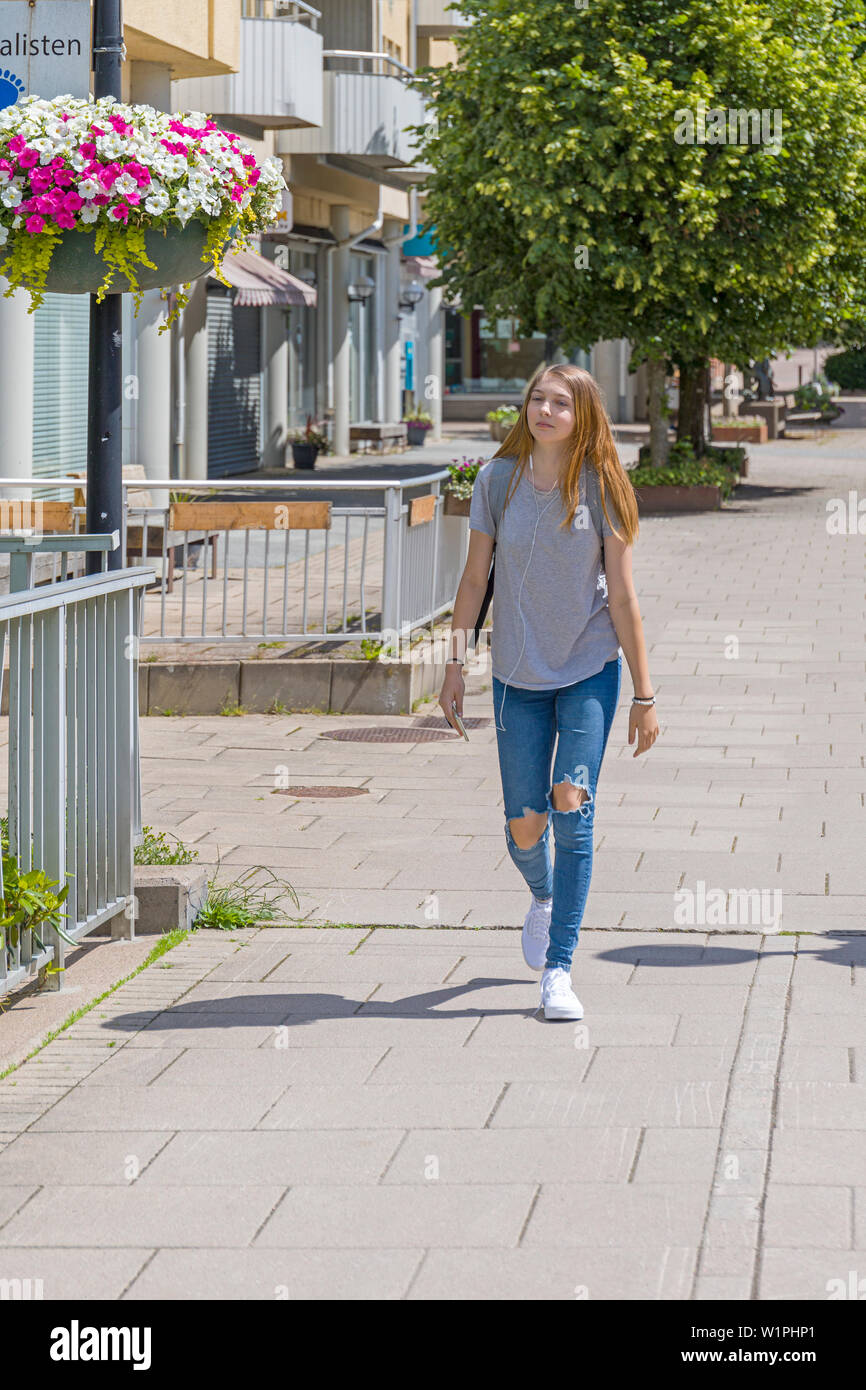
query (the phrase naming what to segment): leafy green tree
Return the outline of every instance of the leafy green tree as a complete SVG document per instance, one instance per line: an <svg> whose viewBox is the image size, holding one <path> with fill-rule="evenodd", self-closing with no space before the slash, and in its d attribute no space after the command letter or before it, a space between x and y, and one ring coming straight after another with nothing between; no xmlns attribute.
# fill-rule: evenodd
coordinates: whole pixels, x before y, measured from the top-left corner
<svg viewBox="0 0 866 1390"><path fill-rule="evenodd" d="M654 463L664 456L663 384L666 365L677 364L682 384L677 436L703 448L705 382L710 356L741 365L779 351L848 335L866 317L866 12L860 0L776 0L771 4L722 0L529 0L462 0L459 8L474 22L458 35L458 64L421 70L418 84L433 109L433 124L416 128L421 156L435 170L426 183L425 220L435 226L443 272L433 282L496 316L519 316L524 331L545 331L570 351L602 338L627 337L633 345L632 367L648 362Z"/></svg>

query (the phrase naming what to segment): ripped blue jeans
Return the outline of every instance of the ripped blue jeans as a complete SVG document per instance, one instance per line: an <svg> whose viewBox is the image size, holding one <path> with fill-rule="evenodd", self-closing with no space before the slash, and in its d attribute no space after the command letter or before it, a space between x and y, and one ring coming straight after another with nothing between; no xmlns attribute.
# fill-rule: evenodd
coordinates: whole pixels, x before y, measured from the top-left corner
<svg viewBox="0 0 866 1390"><path fill-rule="evenodd" d="M538 690L506 686L493 676L493 693L500 769L505 807L505 835L509 854L536 898L553 898L546 968L561 966L570 972L589 889L592 870L595 796L601 764L619 698L622 658L620 653L593 676L562 688ZM541 838L527 850L514 842L509 823L529 811L547 812L548 820ZM557 811L552 802L552 787L567 782L586 788L587 795L575 810ZM551 862L549 837L552 816L556 859ZM504 690L505 702L499 725Z"/></svg>

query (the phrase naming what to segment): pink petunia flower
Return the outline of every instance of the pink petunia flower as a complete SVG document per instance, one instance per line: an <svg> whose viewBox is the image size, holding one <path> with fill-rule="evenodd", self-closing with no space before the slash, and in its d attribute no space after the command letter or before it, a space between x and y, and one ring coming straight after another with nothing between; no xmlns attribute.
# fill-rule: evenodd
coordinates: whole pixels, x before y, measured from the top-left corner
<svg viewBox="0 0 866 1390"><path fill-rule="evenodd" d="M14 135L8 142L8 147L13 153L17 154L26 148L26 143L21 135Z"/></svg>
<svg viewBox="0 0 866 1390"><path fill-rule="evenodd" d="M109 217L116 221L120 222L127 223L130 209L126 203L122 202L112 206L109 210Z"/></svg>
<svg viewBox="0 0 866 1390"><path fill-rule="evenodd" d="M151 175L149 169L144 165L135 161L130 161L123 167L123 172L131 175L136 181L140 187L146 187L151 181Z"/></svg>
<svg viewBox="0 0 866 1390"><path fill-rule="evenodd" d="M39 163L39 151L28 147L24 147L26 148L20 152L18 161L21 168L32 168Z"/></svg>
<svg viewBox="0 0 866 1390"><path fill-rule="evenodd" d="M25 224L26 231L32 235L42 231L45 224L45 219L39 214L27 217Z"/></svg>

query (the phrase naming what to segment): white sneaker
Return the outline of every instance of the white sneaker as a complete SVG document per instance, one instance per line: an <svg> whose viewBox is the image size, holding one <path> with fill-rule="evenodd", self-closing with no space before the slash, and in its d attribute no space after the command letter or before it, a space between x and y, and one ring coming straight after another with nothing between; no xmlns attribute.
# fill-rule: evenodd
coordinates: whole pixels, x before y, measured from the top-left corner
<svg viewBox="0 0 866 1390"><path fill-rule="evenodd" d="M552 909L552 898L545 900L538 900L533 894L531 905L524 922L522 933L522 948L525 961L531 969L538 971L543 969L549 943L549 932Z"/></svg>
<svg viewBox="0 0 866 1390"><path fill-rule="evenodd" d="M564 967L545 968L541 982L541 1004L544 1010L545 1020L576 1020L583 1018L583 1006L572 989L570 974Z"/></svg>

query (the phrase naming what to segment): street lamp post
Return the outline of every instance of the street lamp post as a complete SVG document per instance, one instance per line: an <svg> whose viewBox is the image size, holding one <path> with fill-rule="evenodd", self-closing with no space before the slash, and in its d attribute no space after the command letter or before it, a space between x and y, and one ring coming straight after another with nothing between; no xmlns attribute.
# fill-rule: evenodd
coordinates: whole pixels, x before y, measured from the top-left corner
<svg viewBox="0 0 866 1390"><path fill-rule="evenodd" d="M99 304L95 294L91 294L89 324L87 486L86 509L86 529L88 533L122 531L121 439L122 384L121 329L122 295L108 293ZM121 99L121 58L123 49L122 0L93 0L93 51L94 97L111 96ZM109 569L122 568L123 557L119 549L106 554ZM88 552L87 571L92 574L100 569L100 552Z"/></svg>

